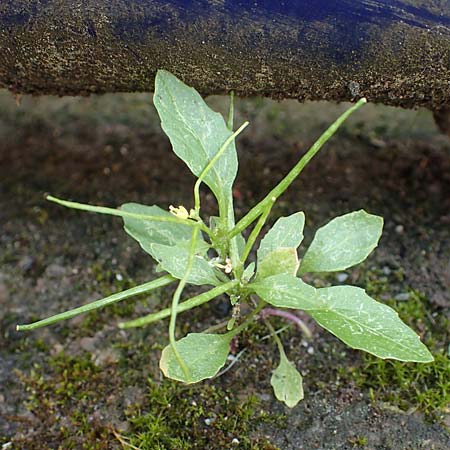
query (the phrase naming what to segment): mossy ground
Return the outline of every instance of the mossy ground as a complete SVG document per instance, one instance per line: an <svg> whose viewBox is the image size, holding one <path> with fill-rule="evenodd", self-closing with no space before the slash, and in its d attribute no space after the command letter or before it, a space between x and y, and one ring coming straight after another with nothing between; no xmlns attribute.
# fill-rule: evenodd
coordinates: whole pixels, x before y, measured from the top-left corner
<svg viewBox="0 0 450 450"><path fill-rule="evenodd" d="M115 386L111 382L114 377L112 370L101 370L94 365L89 355L85 354L79 357L71 357L61 353L55 357L45 359L46 368L45 372L41 365L36 363L32 369L26 374L18 374L28 394L26 406L40 425L39 441L34 441L17 439L14 444L17 448L57 448L74 449L79 448L97 450L108 448L108 440L109 430L103 426L98 426L94 419L95 405L102 401L110 395ZM63 425L60 421L61 417L65 418Z"/></svg>
<svg viewBox="0 0 450 450"><path fill-rule="evenodd" d="M150 384L148 395L148 403L145 413L139 411L127 411L127 415L132 425L126 439L128 443L134 445L143 450L167 450L176 448L182 450L213 448L219 449L235 447L252 450L277 450L275 446L271 444L267 438L258 437L256 431L261 424L278 421L282 423L284 417L271 414L260 409L260 402L256 396L251 395L242 399L236 398L231 391L224 390L208 383L202 386L186 387L165 380L161 385Z"/></svg>
<svg viewBox="0 0 450 450"><path fill-rule="evenodd" d="M408 412L417 411L423 412L429 420L441 420L449 413L450 403L450 348L448 344L450 340L450 320L439 310L431 313L427 298L418 292L411 289L408 300L402 301L388 300L386 303L397 311L402 320L409 325L421 335L423 341L433 354L435 361L429 364L412 364L389 360L382 360L366 354L362 355L362 362L358 367L344 368L339 372L345 377L349 372L357 386L369 390L369 394L372 401L385 402L392 406Z"/></svg>
<svg viewBox="0 0 450 450"><path fill-rule="evenodd" d="M192 178L182 164L172 155L166 142L156 131L157 122L136 95L129 101L113 97L115 116L104 99L26 100L18 118L9 102L0 112L2 140L0 146L0 199L2 215L0 286L1 322L0 365L0 437L14 449L121 448L120 439L142 448L242 448L294 450L315 448L434 449L448 449L450 435L439 423L448 421L448 358L450 297L447 284L450 243L448 215L450 208L449 143L425 126L418 116L390 110L384 115L368 108L363 123L351 122L281 200L274 213L287 214L302 208L307 216L306 244L316 228L336 215L363 207L385 217L385 231L380 245L368 262L346 272L346 283L366 287L372 296L393 306L435 352L436 363L424 365L379 361L350 350L305 318L315 337L308 343L297 329L290 328L281 335L288 355L304 375L306 399L292 411L274 401L268 379L279 358L264 326L258 323L240 337L235 352L244 351L237 363L224 376L190 388L161 379L157 359L167 340L167 321L141 329L121 331L115 327L120 320L144 314L169 304L172 288L27 335L14 333L15 323L34 320L157 277L147 256L129 238L124 239L120 221L61 209L42 200L44 191L72 199L114 205L130 200L150 204L191 203ZM296 110L299 105L256 102L254 109L247 100L238 106L238 117L252 116L254 134L241 137L241 168L235 191L237 212L241 215L281 177L330 117L330 105ZM179 317L179 334L203 329L224 320L225 310L220 300ZM335 275L328 278L315 277L307 280L318 285L340 284ZM214 212L210 196L205 195L203 203L209 212ZM309 125L304 132L298 129L297 122ZM318 124L311 120L311 111L316 111ZM430 423L423 421L421 413L425 413ZM280 319L274 325L285 326Z"/></svg>
<svg viewBox="0 0 450 450"><path fill-rule="evenodd" d="M243 449L268 450L277 449L266 438L251 435L261 424L284 420L282 415L269 414L260 409L260 401L254 396L236 398L232 392L210 383L194 386L185 386L166 380L159 382L148 380L143 396L123 405L119 415L124 422L107 426L96 413L99 404L103 404L118 389L123 390L129 382L123 364L121 369L111 367L101 369L93 363L88 352L73 358L62 353L45 360L46 370L38 363L26 374L20 374L21 382L28 392L27 407L42 426L39 442L31 442L27 439L15 439L14 448L26 447L32 449L53 448L97 450L117 447L119 443L133 445L143 450L199 449L212 448L216 449L238 447ZM55 427L61 417L65 417L65 425ZM120 429L126 424L127 430Z"/></svg>

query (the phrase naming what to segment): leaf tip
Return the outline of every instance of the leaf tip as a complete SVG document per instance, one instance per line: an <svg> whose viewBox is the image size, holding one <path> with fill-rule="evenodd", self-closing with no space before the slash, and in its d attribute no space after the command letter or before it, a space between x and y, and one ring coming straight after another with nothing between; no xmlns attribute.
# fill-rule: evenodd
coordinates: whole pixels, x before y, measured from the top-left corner
<svg viewBox="0 0 450 450"><path fill-rule="evenodd" d="M170 74L167 70L163 69L158 69L156 73L155 80L156 83L156 79L161 77L166 76Z"/></svg>
<svg viewBox="0 0 450 450"><path fill-rule="evenodd" d="M431 352L424 346L424 353L423 358L419 361L416 362L425 363L431 363L435 361L435 359Z"/></svg>

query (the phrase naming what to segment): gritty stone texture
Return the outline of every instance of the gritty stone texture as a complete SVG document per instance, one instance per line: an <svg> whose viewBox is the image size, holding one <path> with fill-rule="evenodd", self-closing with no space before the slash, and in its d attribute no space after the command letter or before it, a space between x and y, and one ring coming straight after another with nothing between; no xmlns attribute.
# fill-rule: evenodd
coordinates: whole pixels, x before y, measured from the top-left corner
<svg viewBox="0 0 450 450"><path fill-rule="evenodd" d="M162 68L172 71L186 82L206 94L236 91L240 96L257 95L278 98L315 99L343 101L365 96L371 101L406 107L424 106L437 111L450 104L450 6L449 2L399 1L394 5L383 2L344 2L340 11L333 11L329 17L316 5L315 11L301 11L299 4L291 11L280 5L270 14L269 6L263 3L243 2L236 6L236 2L210 1L185 3L181 2L111 0L59 1L7 0L0 4L0 85L18 93L70 95L124 91L151 91L156 70ZM355 22L350 22L351 14L355 14Z"/></svg>

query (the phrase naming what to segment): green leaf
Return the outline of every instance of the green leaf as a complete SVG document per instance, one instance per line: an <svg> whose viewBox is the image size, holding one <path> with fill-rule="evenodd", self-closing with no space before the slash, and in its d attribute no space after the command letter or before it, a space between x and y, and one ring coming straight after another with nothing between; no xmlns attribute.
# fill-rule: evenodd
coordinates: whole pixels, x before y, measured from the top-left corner
<svg viewBox="0 0 450 450"><path fill-rule="evenodd" d="M226 232L226 225L221 217L217 216L210 216L209 221L209 226L212 233L218 235Z"/></svg>
<svg viewBox="0 0 450 450"><path fill-rule="evenodd" d="M170 222L161 222L149 221L124 217L124 230L139 242L140 246L155 259L159 262L159 268L168 272L180 280L183 276L189 256L189 250L192 233L192 228L184 225ZM191 273L188 279L189 283L198 285L207 284L217 285L219 283L214 269L203 256L210 246L198 235L196 249L196 255ZM173 217L171 213L155 205L147 206L134 203L129 203L122 206L124 211L145 215L168 217Z"/></svg>
<svg viewBox="0 0 450 450"><path fill-rule="evenodd" d="M287 358L284 352L280 352L280 363L273 373L271 379L271 383L275 395L278 400L283 402L290 408L296 406L304 397L302 377L295 367Z"/></svg>
<svg viewBox="0 0 450 450"><path fill-rule="evenodd" d="M299 262L296 248L279 248L267 254L258 265L257 274L258 279L272 276L277 274L284 273L295 276L298 270Z"/></svg>
<svg viewBox="0 0 450 450"><path fill-rule="evenodd" d="M376 301L366 294L363 289L352 286L337 286L327 288L317 289L318 299L318 306L314 309L309 309L308 312L318 323L352 348L364 350L381 358L390 358L403 361L426 362L433 362L433 357L415 332L402 322L395 311L389 307Z"/></svg>
<svg viewBox="0 0 450 450"><path fill-rule="evenodd" d="M300 273L315 272L332 272L346 269L359 263L365 259L377 245L382 232L383 220L381 217L369 214L362 210L335 218L317 231L315 236L301 263L300 269Z"/></svg>
<svg viewBox="0 0 450 450"><path fill-rule="evenodd" d="M191 333L175 343L178 352L189 371L189 378L187 378L178 362L171 346L169 345L165 347L162 353L160 361L160 368L166 377L187 383L194 383L215 376L225 363L229 352L229 347L233 334L219 334Z"/></svg>
<svg viewBox="0 0 450 450"><path fill-rule="evenodd" d="M315 288L305 283L299 278L286 274L278 274L254 282L249 285L254 292L265 301L277 307L308 310L317 306L317 293Z"/></svg>
<svg viewBox="0 0 450 450"><path fill-rule="evenodd" d="M337 286L328 288L316 289L306 284L298 278L283 274L266 278L249 286L265 301L275 306L296 309L301 309L307 312L323 327L332 333L352 348L363 350L381 358L390 358L404 361L425 362L432 362L433 358L429 351L421 342L417 334L401 321L396 312L387 306L376 301L367 295L363 289L351 286Z"/></svg>
<svg viewBox="0 0 450 450"><path fill-rule="evenodd" d="M192 234L192 229L182 224L166 222L157 222L124 217L124 227L127 232L140 243L158 243L166 245L176 245L182 241L189 241ZM127 212L144 215L166 217L174 217L171 213L156 205L149 206L136 203L126 203L121 205L120 209Z"/></svg>
<svg viewBox="0 0 450 450"><path fill-rule="evenodd" d="M183 160L194 174L198 177L223 144L232 133L228 128L222 116L210 109L196 90L186 85L167 71L159 70L156 77L155 84L154 104L160 116L163 129L171 141L175 154ZM232 186L237 173L238 162L234 141L226 149L223 154L206 175L204 181L214 193L219 202L226 204L230 198Z"/></svg>
<svg viewBox="0 0 450 450"><path fill-rule="evenodd" d="M242 278L246 281L248 282L253 276L255 273L255 262L252 262L248 264L248 265L244 270Z"/></svg>
<svg viewBox="0 0 450 450"><path fill-rule="evenodd" d="M239 258L244 252L244 251L246 243L245 238L241 235L243 234L238 234L233 238L236 242L236 244Z"/></svg>
<svg viewBox="0 0 450 450"><path fill-rule="evenodd" d="M297 253L297 248L303 239L303 231L305 219L304 213L300 212L278 219L262 240L257 253L258 257L257 279L268 277L281 273L285 273L294 275L298 272L299 263Z"/></svg>
<svg viewBox="0 0 450 450"><path fill-rule="evenodd" d="M287 217L282 217L278 219L270 230L266 234L262 240L257 253L258 261L260 261L264 258L271 252L281 247L286 248L288 247L297 249L303 239L303 231L305 220L304 212L298 212Z"/></svg>
<svg viewBox="0 0 450 450"><path fill-rule="evenodd" d="M158 244L150 244L149 251L160 264L163 269L171 274L175 278L180 279L184 276L189 259L189 243L185 243L177 246L170 246ZM187 280L188 283L198 285L217 285L222 283L217 276L217 271L202 256L197 254L194 258L193 265Z"/></svg>
<svg viewBox="0 0 450 450"><path fill-rule="evenodd" d="M192 228L185 225L169 222L162 222L150 221L124 217L124 228L127 233L136 240L144 250L155 258L151 244L161 244L167 246L177 246L181 244L190 242L192 234ZM171 213L155 205L149 206L133 203L126 203L120 207L124 211L137 214L166 217L174 217ZM197 252L204 254L209 247L207 243L198 236Z"/></svg>

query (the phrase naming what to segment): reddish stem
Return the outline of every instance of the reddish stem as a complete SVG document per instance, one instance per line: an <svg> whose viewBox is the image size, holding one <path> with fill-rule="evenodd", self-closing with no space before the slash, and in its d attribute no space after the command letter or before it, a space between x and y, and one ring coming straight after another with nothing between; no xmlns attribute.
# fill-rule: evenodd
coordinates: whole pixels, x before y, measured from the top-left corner
<svg viewBox="0 0 450 450"><path fill-rule="evenodd" d="M307 338L312 338L312 332L304 322L298 316L291 312L278 309L274 308L264 308L260 313L260 317L266 318L270 316L275 316L283 318L295 324L304 333Z"/></svg>

